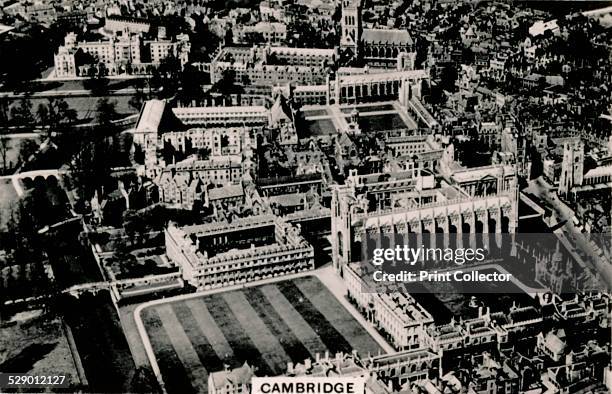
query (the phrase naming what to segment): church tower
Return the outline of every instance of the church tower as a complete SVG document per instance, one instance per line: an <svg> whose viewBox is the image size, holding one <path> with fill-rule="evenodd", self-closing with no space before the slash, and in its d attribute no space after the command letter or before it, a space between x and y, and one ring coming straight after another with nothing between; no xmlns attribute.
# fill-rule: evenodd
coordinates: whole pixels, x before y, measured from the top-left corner
<svg viewBox="0 0 612 394"><path fill-rule="evenodd" d="M354 57L357 57L359 49L359 44L361 37L362 28L361 19L361 0L342 0L341 31L341 37L340 44L341 50L345 51L347 50L351 51Z"/></svg>
<svg viewBox="0 0 612 394"><path fill-rule="evenodd" d="M566 142L564 146L562 165L559 187L559 193L567 196L574 185L580 185L583 183L584 161L584 145L582 141L579 141L574 143Z"/></svg>

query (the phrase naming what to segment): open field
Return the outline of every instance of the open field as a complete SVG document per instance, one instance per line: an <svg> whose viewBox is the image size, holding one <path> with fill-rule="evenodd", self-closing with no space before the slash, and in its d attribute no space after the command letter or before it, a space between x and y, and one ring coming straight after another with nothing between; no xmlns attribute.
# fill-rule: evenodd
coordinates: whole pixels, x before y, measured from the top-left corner
<svg viewBox="0 0 612 394"><path fill-rule="evenodd" d="M285 372L287 362L302 362L308 358L315 358L316 354L357 351L364 356L382 351L378 344L338 301L316 277L307 277L297 279L156 305L144 309L141 314L169 393L207 392L208 373L223 369L224 363L234 368L247 361L256 368L258 376L275 375Z"/></svg>
<svg viewBox="0 0 612 394"><path fill-rule="evenodd" d="M97 97L89 95L84 95L82 96L78 96L62 97L69 107L77 112L77 118L80 120L91 120L95 117L98 101L103 98L107 98L111 102L115 102L117 113L125 116L137 113L137 111L129 105L130 95L112 95ZM32 102L32 112L35 114L40 104L48 105L50 99L39 97L33 97L28 99ZM11 108L19 105L21 99L15 97L9 107Z"/></svg>
<svg viewBox="0 0 612 394"><path fill-rule="evenodd" d="M72 330L76 344L88 382L88 391L113 393L126 392L133 392L132 380L135 369L135 365L117 315L108 292L103 290L96 295L84 294L77 299L71 296L67 296L55 302L61 303L66 321Z"/></svg>
<svg viewBox="0 0 612 394"><path fill-rule="evenodd" d="M26 313L23 317L11 323L3 323L0 327L0 371L7 373L23 373L40 376L53 375L67 375L66 380L69 384L69 388L65 391L78 391L82 386L75 362L73 358L67 337L59 319L49 314L45 315L35 311Z"/></svg>

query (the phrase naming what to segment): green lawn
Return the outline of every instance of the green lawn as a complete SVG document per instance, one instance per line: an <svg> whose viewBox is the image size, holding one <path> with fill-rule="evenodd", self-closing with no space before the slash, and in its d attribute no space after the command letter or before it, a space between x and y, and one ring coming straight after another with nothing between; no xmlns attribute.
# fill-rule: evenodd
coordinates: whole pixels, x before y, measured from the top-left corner
<svg viewBox="0 0 612 394"><path fill-rule="evenodd" d="M26 317L14 323L0 325L0 371L7 373L11 372L42 376L51 375L67 375L67 381L70 387L66 391L76 392L83 388L80 381L70 348L59 318L51 315L37 314L35 310L30 318Z"/></svg>
<svg viewBox="0 0 612 394"><path fill-rule="evenodd" d="M382 349L316 277L307 277L298 279L195 298L148 307L143 310L142 316L157 358L168 392L173 393L206 392L208 373L223 369L224 363L236 368L246 361L256 368L257 376L278 375L286 371L287 362L302 362L308 358L314 359L317 354L358 351L361 355L376 354Z"/></svg>

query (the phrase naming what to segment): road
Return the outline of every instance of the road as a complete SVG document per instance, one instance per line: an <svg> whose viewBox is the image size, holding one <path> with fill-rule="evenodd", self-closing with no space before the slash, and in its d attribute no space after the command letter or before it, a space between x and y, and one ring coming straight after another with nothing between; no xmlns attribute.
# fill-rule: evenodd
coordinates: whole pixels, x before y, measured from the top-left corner
<svg viewBox="0 0 612 394"><path fill-rule="evenodd" d="M22 133L16 133L2 134L2 137L5 137L10 139L25 138L36 138L41 136L41 134L40 133L32 132L26 132Z"/></svg>
<svg viewBox="0 0 612 394"><path fill-rule="evenodd" d="M0 97L17 99L22 98L36 98L59 97L76 97L87 96L85 97L93 96L91 90L85 89L77 89L73 90L51 90L35 92L21 92L17 93L13 92L0 92ZM128 87L126 88L112 90L112 89L105 92L104 96L121 95L133 95L138 91L134 88Z"/></svg>
<svg viewBox="0 0 612 394"><path fill-rule="evenodd" d="M612 280L612 266L609 259L603 258L604 252L590 240L588 234L582 234L580 230L576 228L573 220L574 214L571 208L558 198L556 191L554 188L539 177L529 183L525 191L531 193L539 198L551 209L554 216L553 223L555 218L557 223L562 224L554 232L574 259L584 268L598 271L601 275L603 280L608 286L608 291Z"/></svg>

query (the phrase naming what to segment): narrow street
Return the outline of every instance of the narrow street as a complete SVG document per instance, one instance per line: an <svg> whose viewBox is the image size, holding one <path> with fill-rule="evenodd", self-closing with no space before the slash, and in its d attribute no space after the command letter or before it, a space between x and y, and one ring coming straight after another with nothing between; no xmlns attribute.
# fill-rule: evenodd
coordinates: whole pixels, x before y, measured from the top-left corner
<svg viewBox="0 0 612 394"><path fill-rule="evenodd" d="M547 183L540 177L530 182L525 191L530 193L541 199L552 211L557 223L564 223L554 231L554 232L565 247L580 266L588 269L595 270L601 274L604 283L609 287L612 282L612 266L609 257L606 259L605 254L594 242L590 240L588 234L582 234L580 230L576 228L573 219L574 213L569 206L559 199L556 192L552 186Z"/></svg>

